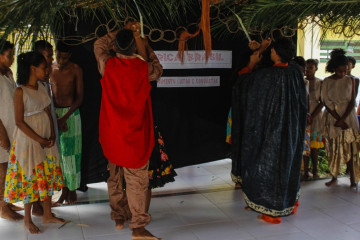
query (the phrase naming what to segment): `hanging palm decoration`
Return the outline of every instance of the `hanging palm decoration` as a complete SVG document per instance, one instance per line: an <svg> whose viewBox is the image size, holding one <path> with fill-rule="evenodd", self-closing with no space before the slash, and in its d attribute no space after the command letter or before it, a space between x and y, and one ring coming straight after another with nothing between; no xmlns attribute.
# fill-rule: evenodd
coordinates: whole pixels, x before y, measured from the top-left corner
<svg viewBox="0 0 360 240"><path fill-rule="evenodd" d="M266 32L270 36L273 30L278 30L284 35L293 35L298 28L304 28L306 24L313 23L320 25L323 29L343 34L349 37L360 35L360 1L356 0L251 0L137 0L138 9L132 0L104 0L100 1L92 0L0 0L0 30L4 39L14 32L19 33L16 40L21 44L29 38L44 38L50 31L60 38L73 38L72 44L78 44L94 40L97 36L96 32L90 35L66 36L65 24L70 21L74 23L74 32L77 32L77 22L80 20L92 22L97 21L102 23L109 30L115 27L121 27L125 21L139 19L139 12L143 15L144 33L153 41L161 41L174 42L180 39L185 41L200 29L202 33L205 48L211 49L211 38L224 39L244 37L243 31L247 31L251 34L260 35ZM155 32L160 36L156 38L149 35ZM195 26L195 31L190 32L190 26ZM106 24L111 21L115 23L111 27ZM165 37L166 33L170 33L170 38ZM180 35L186 31L186 37Z"/></svg>

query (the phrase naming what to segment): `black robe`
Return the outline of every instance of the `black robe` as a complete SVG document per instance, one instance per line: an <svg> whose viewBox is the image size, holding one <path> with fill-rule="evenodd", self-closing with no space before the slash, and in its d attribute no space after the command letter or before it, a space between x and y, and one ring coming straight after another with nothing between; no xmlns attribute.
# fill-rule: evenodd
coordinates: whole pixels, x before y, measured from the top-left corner
<svg viewBox="0 0 360 240"><path fill-rule="evenodd" d="M293 63L286 67L273 67L261 69L249 74L242 74L233 88L232 117L232 151L233 165L232 174L241 176L244 198L248 206L254 210L274 217L290 215L299 196L300 184L300 176L307 112L306 98L307 94L303 75L299 67Z"/></svg>

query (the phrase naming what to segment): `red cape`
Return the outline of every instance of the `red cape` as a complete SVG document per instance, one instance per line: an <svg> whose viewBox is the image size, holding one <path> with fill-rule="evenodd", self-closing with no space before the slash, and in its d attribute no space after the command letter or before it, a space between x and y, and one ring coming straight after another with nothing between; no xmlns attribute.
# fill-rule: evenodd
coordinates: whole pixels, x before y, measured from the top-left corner
<svg viewBox="0 0 360 240"><path fill-rule="evenodd" d="M150 93L151 87L148 76L148 67L146 62L138 58L130 59L121 59L114 57L107 61L103 78L101 79L102 91L99 125L99 138L105 157L111 162L119 166L130 168L138 168L146 164L150 157L154 146L153 120Z"/></svg>

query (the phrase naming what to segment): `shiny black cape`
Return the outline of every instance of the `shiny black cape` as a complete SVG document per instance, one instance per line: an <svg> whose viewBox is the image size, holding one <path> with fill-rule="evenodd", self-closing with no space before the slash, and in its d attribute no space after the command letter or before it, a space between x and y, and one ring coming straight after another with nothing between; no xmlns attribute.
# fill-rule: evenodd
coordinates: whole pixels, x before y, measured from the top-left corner
<svg viewBox="0 0 360 240"><path fill-rule="evenodd" d="M300 188L300 175L307 110L306 98L307 94L303 76L299 67L290 63L288 67L273 67L262 69L252 73L241 75L233 88L232 115L232 151L233 165L232 174L241 177L243 187L244 197L248 205L256 211L272 216L285 216L291 214L292 210L297 199Z"/></svg>

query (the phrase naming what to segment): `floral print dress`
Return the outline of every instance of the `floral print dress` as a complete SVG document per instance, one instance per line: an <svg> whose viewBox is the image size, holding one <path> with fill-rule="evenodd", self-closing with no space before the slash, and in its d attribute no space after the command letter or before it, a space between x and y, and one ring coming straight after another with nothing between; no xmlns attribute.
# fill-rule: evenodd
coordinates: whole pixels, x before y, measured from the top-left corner
<svg viewBox="0 0 360 240"><path fill-rule="evenodd" d="M163 138L156 123L154 122L155 145L149 162L149 189L163 187L166 183L175 181L174 177L177 175L167 155Z"/></svg>
<svg viewBox="0 0 360 240"><path fill-rule="evenodd" d="M14 134L14 141L11 150L9 160L5 186L4 201L11 203L22 201L26 204L39 200L44 201L49 197L53 195L55 190L59 190L64 187L62 174L59 162L59 154L56 145L50 148L42 148L40 144L25 134L20 129L16 128ZM20 85L23 91L24 111L24 121L40 136L48 139L51 135L50 119L44 109L50 105L50 99L44 86L39 82L37 91Z"/></svg>

